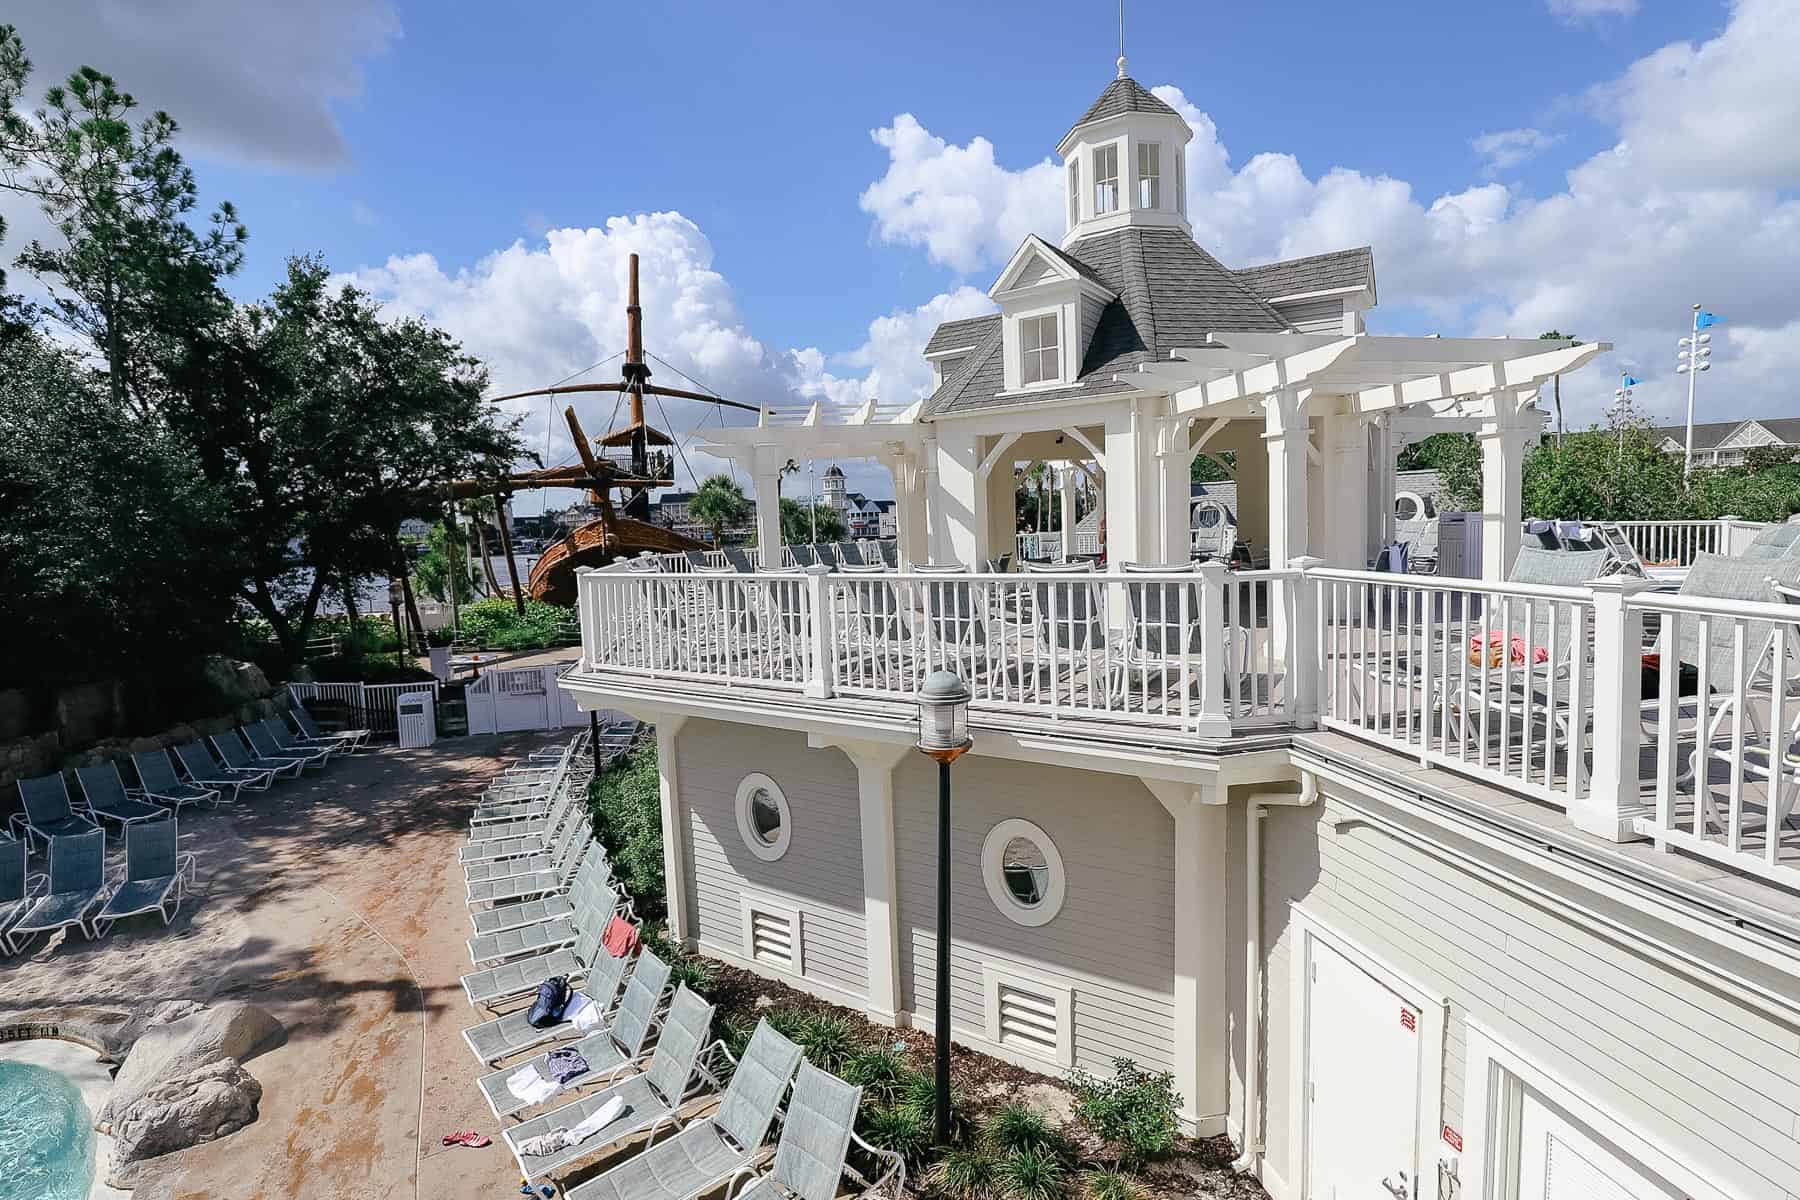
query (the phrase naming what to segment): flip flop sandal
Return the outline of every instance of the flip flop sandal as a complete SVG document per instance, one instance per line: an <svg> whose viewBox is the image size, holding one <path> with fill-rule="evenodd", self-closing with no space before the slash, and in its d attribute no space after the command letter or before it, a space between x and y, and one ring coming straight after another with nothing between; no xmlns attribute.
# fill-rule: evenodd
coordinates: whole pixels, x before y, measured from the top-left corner
<svg viewBox="0 0 1800 1200"><path fill-rule="evenodd" d="M482 1148L492 1144L490 1138L474 1130L465 1130L443 1135L442 1144L446 1146L459 1145L472 1148Z"/></svg>

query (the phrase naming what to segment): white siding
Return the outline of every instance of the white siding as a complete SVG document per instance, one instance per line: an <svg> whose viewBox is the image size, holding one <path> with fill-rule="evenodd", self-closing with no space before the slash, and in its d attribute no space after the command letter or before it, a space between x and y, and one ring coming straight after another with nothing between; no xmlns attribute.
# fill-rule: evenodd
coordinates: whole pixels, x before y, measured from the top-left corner
<svg viewBox="0 0 1800 1200"><path fill-rule="evenodd" d="M719 722L691 720L678 733L679 779L688 836L689 897L701 947L742 957L742 896L746 890L769 895L800 911L804 977L862 999L867 991L859 803L855 769L839 750L809 750L804 734ZM735 799L740 780L751 771L767 774L782 789L792 816L793 830L788 852L776 863L759 860L744 844L737 825Z"/></svg>
<svg viewBox="0 0 1800 1200"><path fill-rule="evenodd" d="M1159 803L1132 777L969 757L954 768L952 836L953 1028L980 1035L985 1025L981 984L983 963L1022 971L1072 989L1073 1061L1088 1070L1109 1072L1113 1057L1128 1057L1149 1068L1170 1070L1173 1017L1173 823ZM921 759L905 762L895 778L902 1007L929 1019L934 1007L937 782L935 765ZM1020 927L996 909L982 881L979 861L982 842L997 821L1021 817L1041 826L1061 852L1068 881L1065 905L1057 917L1039 928Z"/></svg>
<svg viewBox="0 0 1800 1200"><path fill-rule="evenodd" d="M1081 335L1076 347L1077 352L1076 359L1078 366L1084 361L1088 350L1092 343L1094 333L1104 309L1104 303L1092 296L1084 295L1079 300Z"/></svg>
<svg viewBox="0 0 1800 1200"><path fill-rule="evenodd" d="M1304 333L1338 333L1342 331L1343 302L1341 298L1334 297L1277 306L1277 311Z"/></svg>
<svg viewBox="0 0 1800 1200"><path fill-rule="evenodd" d="M1465 1079L1466 1019L1474 1015L1524 1052L1556 1065L1573 1087L1669 1148L1677 1156L1745 1197L1800 1193L1800 1033L1711 989L1701 977L1679 973L1624 941L1607 940L1422 846L1360 820L1329 830L1314 809L1274 808L1265 822L1263 916L1267 961L1267 1156L1278 1172L1289 1165L1290 957L1296 944L1290 902L1450 1000L1440 1119L1462 1132L1471 1082ZM1234 1112L1241 1111L1242 1035L1233 1041ZM1242 1027L1241 970L1234 982L1234 1025ZM1438 1143L1425 1149L1426 1165L1450 1151ZM1234 813L1233 835L1242 846L1242 816Z"/></svg>

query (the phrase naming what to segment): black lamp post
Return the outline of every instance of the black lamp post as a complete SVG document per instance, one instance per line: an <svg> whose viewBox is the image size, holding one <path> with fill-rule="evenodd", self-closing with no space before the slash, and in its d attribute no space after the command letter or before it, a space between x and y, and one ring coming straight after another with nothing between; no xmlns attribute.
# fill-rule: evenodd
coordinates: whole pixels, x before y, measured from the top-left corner
<svg viewBox="0 0 1800 1200"><path fill-rule="evenodd" d="M939 763L938 856L935 1003L936 1094L935 1117L935 1144L941 1146L948 1143L950 1103L950 1012L951 882L950 765L972 746L967 725L969 693L962 679L951 671L936 671L926 679L918 697L920 716L919 749Z"/></svg>
<svg viewBox="0 0 1800 1200"><path fill-rule="evenodd" d="M391 579L389 585L390 606L397 643L397 662L404 664L406 660L406 653L408 638L402 627L401 609L404 601L404 589L399 579Z"/></svg>

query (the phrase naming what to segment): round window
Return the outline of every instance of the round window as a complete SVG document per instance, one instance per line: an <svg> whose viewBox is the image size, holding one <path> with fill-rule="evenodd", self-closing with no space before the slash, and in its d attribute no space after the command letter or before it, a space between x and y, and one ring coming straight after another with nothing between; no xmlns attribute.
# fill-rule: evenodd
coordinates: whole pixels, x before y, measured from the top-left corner
<svg viewBox="0 0 1800 1200"><path fill-rule="evenodd" d="M991 899L1001 912L1021 925L1038 926L1050 922L1061 909L1066 888L1063 864L1056 846L1039 826L1017 818L999 822L988 834L983 846L982 863L984 880Z"/></svg>
<svg viewBox="0 0 1800 1200"><path fill-rule="evenodd" d="M1216 505L1202 505L1197 514L1197 521L1200 527L1209 529L1217 527L1223 519L1223 512Z"/></svg>
<svg viewBox="0 0 1800 1200"><path fill-rule="evenodd" d="M778 785L766 775L754 772L742 780L737 791L736 812L740 834L751 852L766 861L775 861L784 855L791 839L792 821L789 806Z"/></svg>
<svg viewBox="0 0 1800 1200"><path fill-rule="evenodd" d="M1402 521L1412 521L1419 517L1420 503L1416 497L1408 494L1403 494L1396 499L1396 519Z"/></svg>

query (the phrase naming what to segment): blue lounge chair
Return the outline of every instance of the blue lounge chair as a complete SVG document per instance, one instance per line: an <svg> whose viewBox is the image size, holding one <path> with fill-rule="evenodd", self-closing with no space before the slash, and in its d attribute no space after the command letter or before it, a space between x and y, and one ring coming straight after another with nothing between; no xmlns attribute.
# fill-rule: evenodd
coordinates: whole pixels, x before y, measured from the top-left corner
<svg viewBox="0 0 1800 1200"><path fill-rule="evenodd" d="M24 812L12 815L11 821L15 835L24 836L28 843L33 837L47 844L50 838L84 833L97 829L96 823L74 811L63 775L59 773L18 781Z"/></svg>
<svg viewBox="0 0 1800 1200"><path fill-rule="evenodd" d="M77 768L76 775L88 813L101 821L113 821L123 828L134 823L158 819L168 815L168 809L131 796L116 765L110 762L96 766Z"/></svg>
<svg viewBox="0 0 1800 1200"><path fill-rule="evenodd" d="M183 804L206 802L216 807L221 794L218 788L183 782L177 777L173 764L165 750L134 753L133 760L142 788L143 795L148 799L168 805L178 812Z"/></svg>
<svg viewBox="0 0 1800 1200"><path fill-rule="evenodd" d="M90 915L108 898L104 875L105 833L96 827L89 832L52 837L49 848L49 892L37 900L12 930L10 936L14 945L21 948L34 934L51 932L70 927L78 928L89 941L97 935L89 921Z"/></svg>
<svg viewBox="0 0 1800 1200"><path fill-rule="evenodd" d="M247 747L241 726L238 732L215 735L209 739L222 760L229 766L243 770L267 771L273 776L286 775L297 778L308 762L298 757L270 758Z"/></svg>
<svg viewBox="0 0 1800 1200"><path fill-rule="evenodd" d="M193 883L195 868L194 855L179 853L177 824L173 816L162 820L131 825L126 832L126 872L93 922L96 934L105 934L116 921L142 913L157 911L166 927L178 911L185 892L184 882Z"/></svg>
<svg viewBox="0 0 1800 1200"><path fill-rule="evenodd" d="M27 874L27 846L25 842L8 838L0 840L0 953L11 955L16 948L10 937L11 928L29 911L44 892L46 880L42 874Z"/></svg>
<svg viewBox="0 0 1800 1200"><path fill-rule="evenodd" d="M265 790L272 784L273 771L232 767L219 763L199 740L173 748L177 759L193 784L222 789L230 787L234 801L239 799L243 789Z"/></svg>

